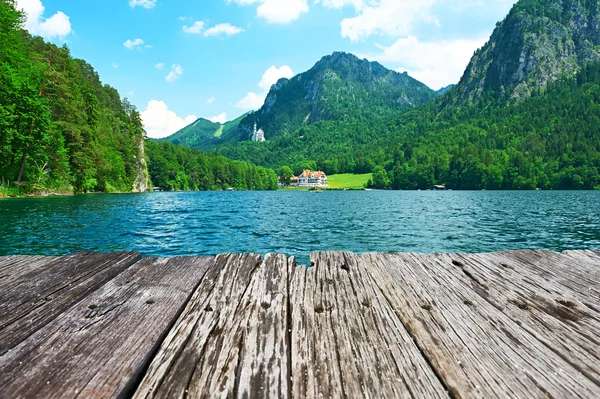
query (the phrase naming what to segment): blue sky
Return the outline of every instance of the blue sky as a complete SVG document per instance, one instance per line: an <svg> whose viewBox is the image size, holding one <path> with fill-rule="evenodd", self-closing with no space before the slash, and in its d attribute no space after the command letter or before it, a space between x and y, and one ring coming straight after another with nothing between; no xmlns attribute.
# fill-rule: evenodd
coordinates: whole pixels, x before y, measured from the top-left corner
<svg viewBox="0 0 600 399"><path fill-rule="evenodd" d="M296 0L17 0L18 6L28 13L26 29L59 45L66 43L75 57L84 59L94 66L104 82L116 88L140 109L149 137L162 137L173 133L199 117L220 121L231 120L250 110L259 108L271 84L281 77L288 77L307 70L323 56L336 51L346 51L381 63L388 68L407 73L436 90L459 80L474 50L485 43L497 22L507 14L515 0Z"/></svg>

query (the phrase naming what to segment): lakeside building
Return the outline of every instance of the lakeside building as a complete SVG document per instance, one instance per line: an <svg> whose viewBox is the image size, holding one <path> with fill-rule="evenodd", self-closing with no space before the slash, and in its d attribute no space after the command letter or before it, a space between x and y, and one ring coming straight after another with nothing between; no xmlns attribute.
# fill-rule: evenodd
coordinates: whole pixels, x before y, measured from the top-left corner
<svg viewBox="0 0 600 399"><path fill-rule="evenodd" d="M321 171L316 171L304 170L299 176L291 178L290 181L289 187L304 188L318 187L321 188L328 187L328 179L325 173ZM286 187L285 186L278 177L278 183L280 188Z"/></svg>

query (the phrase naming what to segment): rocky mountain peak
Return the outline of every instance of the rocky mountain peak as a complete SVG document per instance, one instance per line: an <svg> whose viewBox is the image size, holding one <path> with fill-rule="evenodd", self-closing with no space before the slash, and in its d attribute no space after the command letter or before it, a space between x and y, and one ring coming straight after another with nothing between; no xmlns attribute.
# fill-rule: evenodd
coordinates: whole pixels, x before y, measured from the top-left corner
<svg viewBox="0 0 600 399"><path fill-rule="evenodd" d="M506 18L499 23L485 46L475 53L450 101L457 103L473 102L492 99L505 99L509 101L519 101L527 98L536 91L542 90L549 82L554 81L564 74L576 74L586 63L600 60L600 12L597 0L520 0L512 9Z"/></svg>

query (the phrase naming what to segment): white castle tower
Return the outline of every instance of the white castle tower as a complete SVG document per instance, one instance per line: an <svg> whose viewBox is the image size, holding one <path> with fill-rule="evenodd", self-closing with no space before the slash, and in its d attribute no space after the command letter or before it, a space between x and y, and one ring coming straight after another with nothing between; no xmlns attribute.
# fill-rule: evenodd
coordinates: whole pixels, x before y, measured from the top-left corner
<svg viewBox="0 0 600 399"><path fill-rule="evenodd" d="M265 142L265 135L263 130L261 129L257 130L257 125L255 122L254 127L252 138L253 141L261 142Z"/></svg>

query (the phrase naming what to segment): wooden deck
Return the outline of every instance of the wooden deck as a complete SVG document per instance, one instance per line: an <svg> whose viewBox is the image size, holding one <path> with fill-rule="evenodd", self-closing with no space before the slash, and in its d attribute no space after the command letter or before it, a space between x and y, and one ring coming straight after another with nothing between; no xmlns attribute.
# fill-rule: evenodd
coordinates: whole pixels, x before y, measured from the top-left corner
<svg viewBox="0 0 600 399"><path fill-rule="evenodd" d="M215 257L143 258L137 253L82 253L64 257L0 256L0 398L138 398L255 397L334 398L342 397L455 398L600 398L600 251L518 251L491 254L453 255L317 253L311 255L311 267L296 266L294 259L279 255L226 254Z"/></svg>

